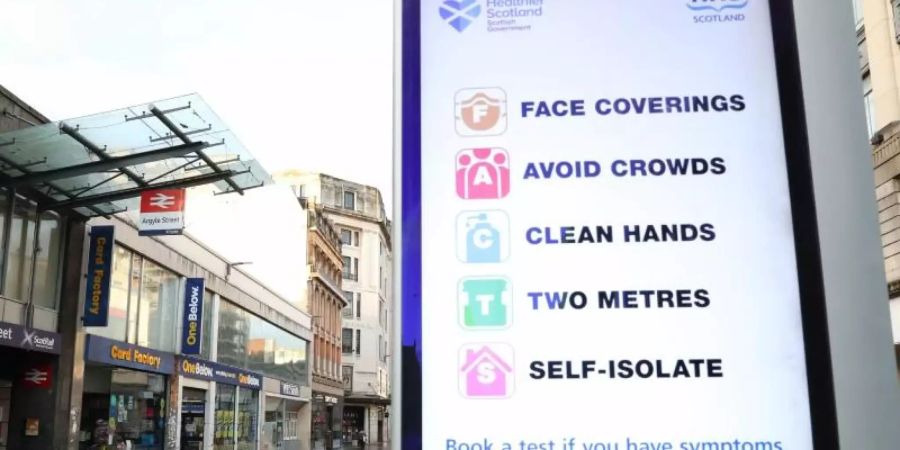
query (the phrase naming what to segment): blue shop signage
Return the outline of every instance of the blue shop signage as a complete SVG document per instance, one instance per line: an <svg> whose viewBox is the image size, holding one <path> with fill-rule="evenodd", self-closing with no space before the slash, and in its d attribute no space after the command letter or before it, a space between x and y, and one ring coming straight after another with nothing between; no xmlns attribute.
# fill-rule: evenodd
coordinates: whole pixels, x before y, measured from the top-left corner
<svg viewBox="0 0 900 450"><path fill-rule="evenodd" d="M108 313L110 286L112 266L112 255L114 243L114 226L92 226L90 232L86 287L86 293L84 302L83 323L84 327L104 327L108 325Z"/></svg>
<svg viewBox="0 0 900 450"><path fill-rule="evenodd" d="M15 324L0 322L0 345L18 348L33 351L37 351L56 354L60 354L61 350L61 336L56 333L35 329L26 328Z"/></svg>
<svg viewBox="0 0 900 450"><path fill-rule="evenodd" d="M173 354L143 347L94 335L87 335L86 359L95 362L144 371L166 374L174 373L175 359Z"/></svg>
<svg viewBox="0 0 900 450"><path fill-rule="evenodd" d="M202 313L204 286L204 278L187 278L185 285L184 304L182 334L181 353L188 355L198 355L201 351L202 321Z"/></svg>
<svg viewBox="0 0 900 450"><path fill-rule="evenodd" d="M178 372L187 377L235 385L256 390L260 390L262 386L262 376L258 374L246 370L212 362L186 357L182 357L178 363Z"/></svg>

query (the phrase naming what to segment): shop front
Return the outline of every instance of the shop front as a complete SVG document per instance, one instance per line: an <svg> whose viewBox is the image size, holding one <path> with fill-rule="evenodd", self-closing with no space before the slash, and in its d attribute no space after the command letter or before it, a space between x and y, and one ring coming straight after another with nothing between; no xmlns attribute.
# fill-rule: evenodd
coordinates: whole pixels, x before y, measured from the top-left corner
<svg viewBox="0 0 900 450"><path fill-rule="evenodd" d="M181 425L181 435L182 449L202 448L205 435L211 433L212 448L216 450L256 450L259 439L260 391L262 387L262 376L246 370L208 361L187 357L179 357L177 367L178 373L188 379L205 381L214 386L212 410L212 420L207 420L205 416L207 409L205 392L188 386L186 382L182 392ZM212 424L212 431L204 429L207 422Z"/></svg>
<svg viewBox="0 0 900 450"><path fill-rule="evenodd" d="M167 427L167 389L170 375L174 372L175 358L173 354L143 347L94 335L88 335L85 352L84 384L80 430L79 449L117 449L122 448L152 450L162 450L165 446Z"/></svg>
<svg viewBox="0 0 900 450"><path fill-rule="evenodd" d="M261 450L299 450L308 448L309 436L308 430L301 424L308 424L310 419L309 396L309 387L270 378L264 378L265 404L265 422L263 426L261 445Z"/></svg>
<svg viewBox="0 0 900 450"><path fill-rule="evenodd" d="M48 442L52 434L53 410L44 406L53 402L57 391L58 365L58 356L61 346L60 336L55 333L32 329L27 329L18 325L0 322L0 374L0 450L19 448L40 448L42 442Z"/></svg>
<svg viewBox="0 0 900 450"><path fill-rule="evenodd" d="M343 397L315 391L313 391L312 400L312 435L313 441L312 446L313 450L337 450L342 448Z"/></svg>

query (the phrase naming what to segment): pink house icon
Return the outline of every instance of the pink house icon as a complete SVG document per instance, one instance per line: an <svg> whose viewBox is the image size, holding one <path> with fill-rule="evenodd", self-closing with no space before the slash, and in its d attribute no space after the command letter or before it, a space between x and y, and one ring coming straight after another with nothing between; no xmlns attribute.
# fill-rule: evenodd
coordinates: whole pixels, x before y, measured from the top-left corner
<svg viewBox="0 0 900 450"><path fill-rule="evenodd" d="M463 364L461 371L465 385L464 392L467 397L505 397L509 394L507 376L512 376L512 368L509 363L487 346L483 346L477 350L472 348L466 349Z"/></svg>

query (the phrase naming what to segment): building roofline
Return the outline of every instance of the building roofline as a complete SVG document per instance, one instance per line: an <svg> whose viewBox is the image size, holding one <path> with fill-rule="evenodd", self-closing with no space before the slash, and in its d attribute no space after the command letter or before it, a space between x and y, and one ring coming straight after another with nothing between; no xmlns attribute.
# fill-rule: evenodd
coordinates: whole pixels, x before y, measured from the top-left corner
<svg viewBox="0 0 900 450"><path fill-rule="evenodd" d="M45 124L53 121L48 118L20 98L2 85L0 83L0 94L7 97L14 103L18 106L25 110L30 114L36 117L40 121Z"/></svg>

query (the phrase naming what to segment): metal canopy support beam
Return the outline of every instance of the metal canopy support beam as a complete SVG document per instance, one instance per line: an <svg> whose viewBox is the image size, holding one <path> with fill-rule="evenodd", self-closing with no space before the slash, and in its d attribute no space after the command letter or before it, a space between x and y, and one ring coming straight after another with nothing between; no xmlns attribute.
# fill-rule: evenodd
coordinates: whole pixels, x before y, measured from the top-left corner
<svg viewBox="0 0 900 450"><path fill-rule="evenodd" d="M0 155L0 161L9 166L26 175L32 173L26 167ZM60 194L70 199L77 197L70 192L51 182L47 182L46 185ZM105 217L109 217L107 214L100 210L90 206L90 210L98 215L101 215Z"/></svg>
<svg viewBox="0 0 900 450"><path fill-rule="evenodd" d="M186 144L192 142L186 133L177 127L166 115L166 114L155 106L150 107L151 113L159 119L169 130ZM217 173L222 172L222 169L202 151L198 151L197 154L211 169ZM243 195L243 191L240 186L229 177L224 179L234 191L242 195Z"/></svg>
<svg viewBox="0 0 900 450"><path fill-rule="evenodd" d="M188 178L143 186L135 187L107 193L44 204L40 204L38 209L41 211L62 208L70 208L85 207L91 205L122 200L139 196L143 191L154 189L172 189L192 187L212 183L226 179L231 176L235 175L235 172L229 170L224 172L206 174Z"/></svg>
<svg viewBox="0 0 900 450"><path fill-rule="evenodd" d="M145 113L140 115L130 117L126 116L125 120L127 121L140 120L156 116L151 113ZM191 104L189 101L188 104L184 106L172 108L167 110L164 110L163 113L177 112L178 111L185 110L191 108Z"/></svg>
<svg viewBox="0 0 900 450"><path fill-rule="evenodd" d="M60 130L64 133L70 136L102 160L107 160L111 158L106 152L84 136L76 129L64 123L60 123ZM142 178L127 168L121 168L120 170L134 182L140 186L146 186L147 184Z"/></svg>
<svg viewBox="0 0 900 450"><path fill-rule="evenodd" d="M127 167L185 155L196 152L207 146L203 141L187 144L118 157L111 157L98 161L51 170L31 173L4 181L0 185L7 186L14 186L31 185L60 179L71 178L88 174L101 172L117 168L121 171Z"/></svg>
<svg viewBox="0 0 900 450"><path fill-rule="evenodd" d="M186 135L192 135L212 131L212 126L211 124L205 128L197 129L185 132L183 133ZM167 135L155 138L150 137L150 142L153 143L172 139L175 136L171 134L167 134Z"/></svg>

